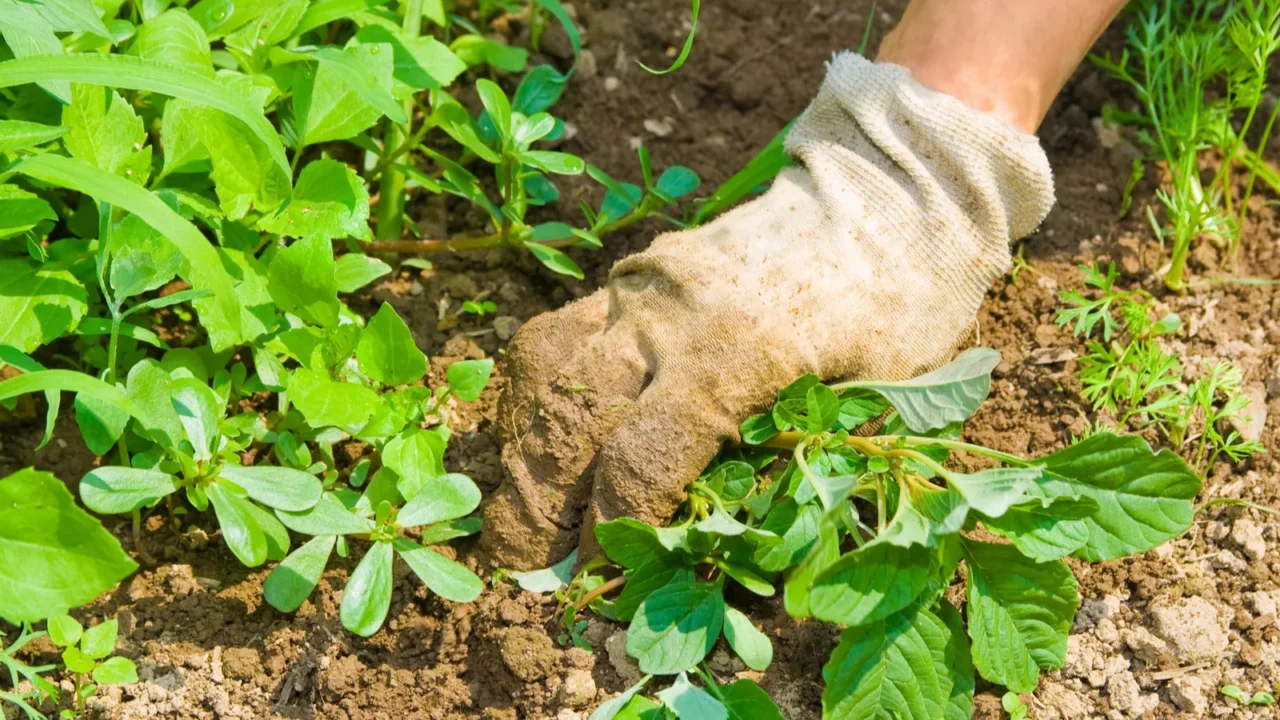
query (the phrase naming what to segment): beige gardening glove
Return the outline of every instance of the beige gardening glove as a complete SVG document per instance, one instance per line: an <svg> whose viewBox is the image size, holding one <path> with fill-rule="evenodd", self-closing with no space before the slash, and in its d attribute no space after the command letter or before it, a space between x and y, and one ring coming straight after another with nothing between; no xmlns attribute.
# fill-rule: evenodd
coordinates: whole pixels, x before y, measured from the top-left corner
<svg viewBox="0 0 1280 720"><path fill-rule="evenodd" d="M593 524L626 515L654 524L667 521L686 496L685 490L747 416L767 408L778 390L807 371L826 379L905 379L947 361L962 341L989 286L1010 265L1009 243L1034 230L1054 202L1050 168L1036 138L913 82L906 69L844 53L833 60L817 98L788 136L787 149L800 166L783 171L766 194L703 227L660 236L646 252L623 259L613 268L607 287L558 311L532 319L513 339L507 372L513 382L500 407L504 463L510 475L486 507L482 540L497 565L519 569L548 566L581 542L585 555L594 552Z"/></svg>

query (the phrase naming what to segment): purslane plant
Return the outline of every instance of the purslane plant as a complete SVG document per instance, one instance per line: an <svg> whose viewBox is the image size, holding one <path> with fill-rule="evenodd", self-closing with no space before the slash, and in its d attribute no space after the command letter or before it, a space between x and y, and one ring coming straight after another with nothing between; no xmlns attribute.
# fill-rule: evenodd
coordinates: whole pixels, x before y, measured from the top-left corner
<svg viewBox="0 0 1280 720"><path fill-rule="evenodd" d="M1041 670L1061 667L1079 596L1066 556L1097 563L1143 552L1178 536L1190 526L1201 480L1180 457L1166 450L1155 452L1139 437L1100 433L1045 457L1028 459L957 440L961 425L986 398L998 352L976 348L938 371L904 382L861 381L826 385L807 375L781 391L771 412L747 420L741 429L744 446L727 451L690 489L690 497L674 524L658 529L626 518L597 525L596 535L605 554L621 569L621 593L607 602L585 597L604 615L629 621L627 650L650 675L709 674L701 665L721 634L750 668L767 662L768 638L723 602L726 582L766 596L781 582L788 614L834 622L846 628L824 671L823 717L834 720L870 717L967 718L971 713L976 674L1015 693L1034 690ZM943 596L963 562L966 587L965 616ZM949 466L952 454L971 456L990 469L962 473ZM631 697L593 717L606 720L639 700ZM718 699L715 717L735 717L726 702ZM890 410L874 434L857 434ZM770 473L774 461L789 453L784 470ZM979 528L1002 540L980 540Z"/></svg>

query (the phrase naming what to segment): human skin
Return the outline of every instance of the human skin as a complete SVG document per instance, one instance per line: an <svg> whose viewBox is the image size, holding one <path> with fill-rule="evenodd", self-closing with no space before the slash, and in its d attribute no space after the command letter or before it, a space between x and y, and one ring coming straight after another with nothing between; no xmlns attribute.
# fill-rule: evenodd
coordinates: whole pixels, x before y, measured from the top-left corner
<svg viewBox="0 0 1280 720"><path fill-rule="evenodd" d="M961 100L973 108L996 115L1024 132L1033 133L1078 64L1127 0L912 0L896 28L883 40L876 60L907 67L917 82Z"/></svg>

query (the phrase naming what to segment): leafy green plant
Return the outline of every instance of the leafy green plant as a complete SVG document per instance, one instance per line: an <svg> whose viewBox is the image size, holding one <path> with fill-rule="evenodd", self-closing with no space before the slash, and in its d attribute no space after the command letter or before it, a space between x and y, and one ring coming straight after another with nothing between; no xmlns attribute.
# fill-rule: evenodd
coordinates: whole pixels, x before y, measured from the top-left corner
<svg viewBox="0 0 1280 720"><path fill-rule="evenodd" d="M1165 230L1150 213L1152 225L1162 244L1168 237L1173 255L1164 279L1169 288L1182 291L1186 285L1183 276L1190 245L1201 236L1219 240L1235 255L1239 250L1240 234L1256 179L1260 176L1276 188L1274 172L1268 170L1260 157L1275 124L1277 110L1265 120L1254 150L1247 142L1265 92L1270 58L1280 47L1280 3L1273 0L1196 0L1188 2L1141 0L1126 33L1128 44L1119 58L1092 56L1095 63L1133 88L1140 106L1136 112L1108 111L1108 119L1138 127L1138 136L1151 155L1136 161L1125 195L1125 209L1148 160L1164 161L1171 179L1157 194L1171 229ZM1202 154L1211 148L1222 152L1222 165L1207 184L1201 181L1200 164ZM1237 161L1249 173L1245 189L1238 201L1233 198L1233 169Z"/></svg>
<svg viewBox="0 0 1280 720"><path fill-rule="evenodd" d="M1221 694L1241 704L1246 705L1269 706L1275 704L1276 700L1274 695L1270 693L1261 691L1251 694L1234 685L1228 685L1221 688Z"/></svg>
<svg viewBox="0 0 1280 720"><path fill-rule="evenodd" d="M1226 361L1208 365L1201 376L1188 386L1182 386L1183 368L1177 356L1163 348L1158 338L1179 332L1182 323L1176 313L1157 317L1154 299L1142 289L1123 290L1115 288L1116 271L1113 263L1104 273L1101 266L1081 266L1085 284L1095 289L1093 299L1076 290L1061 291L1060 298L1069 305L1056 311L1058 326L1071 326L1073 335L1102 337L1087 342L1087 354L1080 358L1078 374L1082 384L1081 394L1098 410L1113 414L1121 428L1134 419L1159 427L1177 451L1189 450L1192 465L1204 473L1221 454L1237 462L1264 449L1256 440L1243 440L1231 426L1233 420L1241 419L1250 401L1240 391L1241 373Z"/></svg>
<svg viewBox="0 0 1280 720"><path fill-rule="evenodd" d="M747 419L740 428L744 446L728 449L694 484L674 523L663 528L624 518L597 525L595 538L616 571L599 562L586 564L577 578L618 573L605 583L621 592L606 601L600 591L577 596L606 617L628 622L627 651L651 675L703 674L710 695L714 682L700 665L721 635L750 668L767 666L771 642L723 598L730 583L761 596L772 595L781 582L784 606L793 618L811 617L843 625L841 641L824 669L824 718L898 717L969 717L976 674L1015 693L1035 690L1041 669L1061 667L1079 596L1066 556L1097 562L1144 552L1183 533L1191 524L1200 479L1180 457L1166 450L1155 452L1139 437L1099 433L1043 458L1029 459L959 441L960 427L987 396L998 353L975 348L939 370L905 382L856 381L826 385L810 374L783 388L770 412ZM966 618L943 596L963 562L966 568ZM947 467L955 452L997 467L966 473ZM980 541L972 532L980 526L1005 542ZM772 472L776 460L789 453L784 470ZM881 419L875 434L855 434Z"/></svg>
<svg viewBox="0 0 1280 720"><path fill-rule="evenodd" d="M1008 715L1008 720L1025 720L1028 716L1028 708L1017 694L1012 692L1007 692L1002 697L1001 702L1002 708Z"/></svg>
<svg viewBox="0 0 1280 720"><path fill-rule="evenodd" d="M469 300L463 303L462 308L463 312L481 317L487 314L497 312L497 305L493 301L485 300L481 301Z"/></svg>
<svg viewBox="0 0 1280 720"><path fill-rule="evenodd" d="M86 629L77 621L66 614L48 618L48 635L56 646L64 648L62 655L63 664L73 677L74 687L74 709L63 710L60 715L65 718L74 718L84 711L86 700L96 694L99 686L137 683L138 679L135 665L129 658L113 657L118 633L118 621L113 618Z"/></svg>

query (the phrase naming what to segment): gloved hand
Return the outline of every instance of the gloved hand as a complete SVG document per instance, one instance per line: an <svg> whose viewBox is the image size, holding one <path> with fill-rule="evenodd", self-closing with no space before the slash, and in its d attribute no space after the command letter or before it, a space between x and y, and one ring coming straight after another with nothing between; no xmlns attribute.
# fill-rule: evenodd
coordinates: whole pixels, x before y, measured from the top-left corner
<svg viewBox="0 0 1280 720"><path fill-rule="evenodd" d="M500 566L521 569L548 566L581 541L584 554L594 552L593 524L626 515L651 523L666 522L685 497L685 490L746 417L767 407L780 389L806 371L827 379L905 379L946 362L966 335L985 291L1009 267L1009 242L1034 230L1054 202L1050 169L1036 138L913 82L906 70L844 53L833 60L818 96L787 138L787 149L801 166L783 171L765 195L700 228L662 235L648 250L616 263L606 289L528 323L512 340L507 371L513 384L499 406L507 479L486 507L482 541Z"/></svg>

